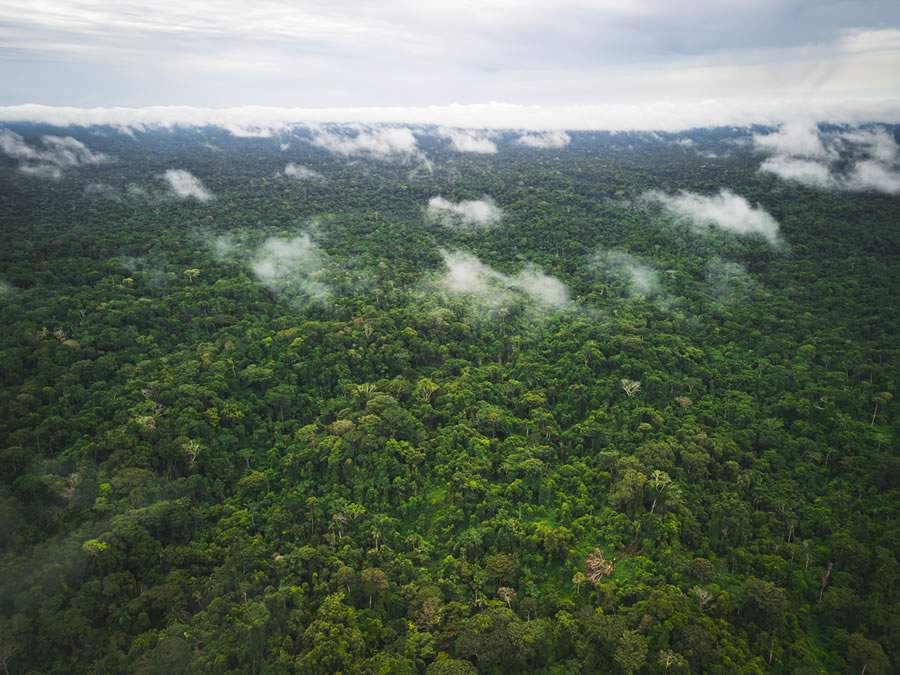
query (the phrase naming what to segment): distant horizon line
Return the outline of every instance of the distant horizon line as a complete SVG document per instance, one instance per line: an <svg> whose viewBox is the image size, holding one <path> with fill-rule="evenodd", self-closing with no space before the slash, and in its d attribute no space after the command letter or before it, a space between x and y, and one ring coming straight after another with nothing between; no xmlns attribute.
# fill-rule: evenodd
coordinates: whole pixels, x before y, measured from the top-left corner
<svg viewBox="0 0 900 675"><path fill-rule="evenodd" d="M766 126L777 126L792 122L846 124L900 124L900 98L886 99L822 100L705 100L658 101L643 103L613 103L545 106L496 102L423 106L291 107L251 105L217 108L186 106L126 106L86 107L27 104L0 106L0 123L40 123L56 126L113 126L139 130L148 127L222 127L238 136L265 137L295 126L329 124L383 124L503 130L630 131L677 132L700 128Z"/></svg>

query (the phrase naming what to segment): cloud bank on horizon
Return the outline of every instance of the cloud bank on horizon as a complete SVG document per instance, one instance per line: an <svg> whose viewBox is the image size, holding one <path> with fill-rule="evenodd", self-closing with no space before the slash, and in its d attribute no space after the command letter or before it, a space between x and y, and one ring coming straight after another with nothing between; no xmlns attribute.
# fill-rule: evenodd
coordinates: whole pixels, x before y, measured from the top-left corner
<svg viewBox="0 0 900 675"><path fill-rule="evenodd" d="M712 99L689 101L660 101L644 104L618 103L578 105L524 105L496 102L480 104L417 107L293 108L250 106L217 109L182 106L154 106L138 108L110 107L86 108L32 104L0 106L0 123L41 123L60 127L106 125L130 135L152 128L219 126L237 137L268 138L291 132L294 127L308 128L321 146L345 155L360 154L366 142L378 147L379 139L364 137L358 141L337 137L334 130L322 129L321 124L346 124L359 130L360 125L393 125L398 131L412 133L396 125L410 125L414 130L425 125L454 130L461 142L450 141L458 152L492 151L486 141L496 144L484 130L520 130L517 145L551 150L565 147L571 140L565 130L648 131L676 132L705 127L745 127L756 124L772 126L809 126L815 122L855 125L875 123L900 124L900 97L877 100L822 100L815 105L816 114L811 117L809 101L786 99L761 101ZM380 138L398 154L413 152L409 137L392 139Z"/></svg>

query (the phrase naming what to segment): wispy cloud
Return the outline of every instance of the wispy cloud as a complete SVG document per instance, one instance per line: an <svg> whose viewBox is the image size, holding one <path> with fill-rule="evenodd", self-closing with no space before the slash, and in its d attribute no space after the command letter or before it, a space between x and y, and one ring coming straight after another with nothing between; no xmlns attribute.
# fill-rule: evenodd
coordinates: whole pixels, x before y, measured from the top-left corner
<svg viewBox="0 0 900 675"><path fill-rule="evenodd" d="M754 146L760 151L805 158L825 159L833 156L833 150L827 149L823 143L814 125L794 122L782 126L777 132L766 134L754 134L753 139Z"/></svg>
<svg viewBox="0 0 900 675"><path fill-rule="evenodd" d="M557 149L565 147L571 142L571 138L566 132L559 130L549 130L546 131L527 133L520 136L516 142L521 145L528 147L539 149Z"/></svg>
<svg viewBox="0 0 900 675"><path fill-rule="evenodd" d="M696 229L700 231L716 228L742 235L759 235L772 244L780 243L778 222L760 205L753 206L745 198L723 188L718 194L705 195L684 191L674 194L669 194L658 191L647 192L643 196L645 200L659 204L672 215L689 223Z"/></svg>
<svg viewBox="0 0 900 675"><path fill-rule="evenodd" d="M895 167L891 167L877 160L865 160L855 164L850 172L842 183L847 190L866 191L872 190L894 195L900 194L900 171Z"/></svg>
<svg viewBox="0 0 900 675"><path fill-rule="evenodd" d="M285 175L296 180L323 180L324 176L319 172L302 165L294 163L288 163L284 170L284 175Z"/></svg>
<svg viewBox="0 0 900 675"><path fill-rule="evenodd" d="M660 294L662 289L659 271L650 264L627 252L619 250L599 250L588 260L588 266L592 272L622 286L625 294L631 297L648 297Z"/></svg>
<svg viewBox="0 0 900 675"><path fill-rule="evenodd" d="M411 131L405 127L380 127L378 128L354 128L333 130L329 129L318 129L313 132L312 143L333 153L347 157L356 156L384 161L392 160L406 162L425 159L424 155L418 147L417 140Z"/></svg>
<svg viewBox="0 0 900 675"><path fill-rule="evenodd" d="M492 134L484 130L442 128L438 130L438 135L449 140L451 149L461 153L494 154L497 152L497 145L492 139Z"/></svg>
<svg viewBox="0 0 900 675"><path fill-rule="evenodd" d="M774 174L787 181L818 188L826 189L838 186L837 182L827 164L813 160L780 155L765 159L759 168L761 172Z"/></svg>
<svg viewBox="0 0 900 675"><path fill-rule="evenodd" d="M291 302L324 301L330 296L330 289L321 279L328 258L307 232L295 237L272 237L265 240L251 255L250 264L254 275L272 292L285 297Z"/></svg>
<svg viewBox="0 0 900 675"><path fill-rule="evenodd" d="M758 171L775 175L786 181L818 189L852 191L874 191L900 195L900 150L892 134L883 128L831 132L824 135L814 124L786 126L772 134L754 136L754 147L772 155L762 162Z"/></svg>
<svg viewBox="0 0 900 675"><path fill-rule="evenodd" d="M162 176L173 195L181 199L195 199L201 202L207 202L213 199L214 195L206 189L202 182L188 171L179 169L169 169Z"/></svg>
<svg viewBox="0 0 900 675"><path fill-rule="evenodd" d="M467 297L478 309L496 310L524 300L541 310L557 310L566 308L570 303L569 288L557 278L547 274L535 266L527 266L515 274L508 275L498 271L467 252L441 250L445 270L437 279L436 284L439 289L451 295Z"/></svg>
<svg viewBox="0 0 900 675"><path fill-rule="evenodd" d="M705 274L706 290L715 298L721 302L728 304L740 301L745 298L755 285L753 278L740 263L724 260L718 257L714 257L708 261L705 267Z"/></svg>
<svg viewBox="0 0 900 675"><path fill-rule="evenodd" d="M465 200L457 202L452 202L440 196L436 196L429 200L426 210L426 216L432 222L448 227L454 227L466 229L472 229L492 227L502 220L504 213L491 197L486 196L478 200Z"/></svg>
<svg viewBox="0 0 900 675"><path fill-rule="evenodd" d="M19 161L19 170L26 174L42 178L60 179L66 169L87 165L94 165L109 161L109 156L91 151L86 145L74 138L49 135L42 136L40 140L42 147L35 147L28 144L21 135L3 128L0 132L0 151Z"/></svg>

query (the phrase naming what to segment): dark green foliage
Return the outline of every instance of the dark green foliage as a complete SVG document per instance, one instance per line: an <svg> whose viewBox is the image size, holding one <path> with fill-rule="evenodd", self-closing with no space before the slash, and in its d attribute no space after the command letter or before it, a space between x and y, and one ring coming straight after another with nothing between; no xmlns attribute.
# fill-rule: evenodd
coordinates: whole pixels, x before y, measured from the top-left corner
<svg viewBox="0 0 900 675"><path fill-rule="evenodd" d="M210 129L100 136L64 129L118 159L48 183L0 165L0 383L0 660L11 673L473 673L896 672L900 667L900 461L897 457L900 207L897 197L799 190L755 171L759 162L725 130L692 133L698 149L722 155L712 160L644 135L576 134L565 151L534 151L503 143L497 156L452 155L426 144L436 172L410 176L410 166L336 158L297 140L283 153L275 139L240 139ZM542 312L519 300L494 315L435 291L441 248L467 250L506 275L536 264L571 287L574 302L565 312ZM783 224L784 251L753 238L692 232L636 199L649 189L713 192L725 187L761 204ZM324 260L314 279L330 290L324 302L312 302L303 287L275 294L254 276L252 254L267 237L296 237L311 232ZM501 226L485 231L453 231L426 222L422 207L438 193L456 200L491 195L507 213ZM646 298L590 267L597 249L626 251L660 270L660 292ZM128 193L128 183L161 190L156 174L175 166L193 171L218 198L206 204ZM321 171L327 180L300 182L277 176L289 160ZM113 197L84 189L96 181L113 185Z"/></svg>

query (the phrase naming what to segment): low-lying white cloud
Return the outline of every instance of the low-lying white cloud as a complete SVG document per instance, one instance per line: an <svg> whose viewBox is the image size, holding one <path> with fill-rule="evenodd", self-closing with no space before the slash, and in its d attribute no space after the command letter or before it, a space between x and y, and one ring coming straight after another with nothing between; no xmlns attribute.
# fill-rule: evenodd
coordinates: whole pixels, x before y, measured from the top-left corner
<svg viewBox="0 0 900 675"><path fill-rule="evenodd" d="M702 231L712 227L729 231L741 235L759 235L774 245L779 242L779 223L760 205L753 206L745 198L723 188L718 194L705 195L684 191L674 194L652 191L644 194L645 199L660 204L663 208L676 217L687 221L696 228Z"/></svg>
<svg viewBox="0 0 900 675"><path fill-rule="evenodd" d="M464 153L487 154L493 154L497 153L497 145L492 139L493 134L484 130L442 128L437 131L439 136L449 140L451 149L456 152Z"/></svg>
<svg viewBox="0 0 900 675"><path fill-rule="evenodd" d="M778 155L765 159L758 171L776 175L787 181L824 189L835 187L836 182L827 165L813 160Z"/></svg>
<svg viewBox="0 0 900 675"><path fill-rule="evenodd" d="M206 189L202 182L188 171L179 169L169 169L163 174L163 178L168 185L172 194L181 199L195 199L201 202L207 202L213 199L213 194Z"/></svg>
<svg viewBox="0 0 900 675"><path fill-rule="evenodd" d="M888 164L896 163L900 150L893 136L887 129L882 127L874 129L860 129L839 134L838 139L851 146L855 145L861 147L867 155L876 160Z"/></svg>
<svg viewBox="0 0 900 675"><path fill-rule="evenodd" d="M321 279L328 258L307 232L295 237L269 237L251 254L250 261L251 269L258 280L274 293L285 296L290 300L297 302L326 300L330 294L330 289ZM222 240L223 254L233 243Z"/></svg>
<svg viewBox="0 0 900 675"><path fill-rule="evenodd" d="M662 290L659 271L649 264L627 252L619 250L598 250L589 260L589 267L596 274L622 284L627 295L648 297L659 294Z"/></svg>
<svg viewBox="0 0 900 675"><path fill-rule="evenodd" d="M764 152L795 157L823 159L833 156L833 150L826 148L821 139L815 125L799 123L790 123L782 126L778 131L767 134L754 134L753 142L756 149Z"/></svg>
<svg viewBox="0 0 900 675"><path fill-rule="evenodd" d="M436 196L429 200L426 210L426 215L429 221L440 224L446 227L453 227L467 229L487 228L496 225L502 220L504 213L491 197L486 196L478 200L465 200L457 202L452 202L440 196Z"/></svg>
<svg viewBox="0 0 900 675"><path fill-rule="evenodd" d="M850 130L824 134L814 125L786 127L772 134L753 136L756 149L772 154L760 165L759 172L774 174L785 181L813 188L849 191L874 191L900 195L900 151L892 133L883 128ZM841 160L848 160L846 168L841 168Z"/></svg>
<svg viewBox="0 0 900 675"><path fill-rule="evenodd" d="M857 163L850 172L842 183L845 189L856 191L867 191L872 190L894 195L900 194L900 171L876 160L866 160Z"/></svg>
<svg viewBox="0 0 900 675"><path fill-rule="evenodd" d="M547 130L545 131L535 132L523 134L517 139L516 143L528 147L539 149L557 149L565 147L571 142L571 137L565 131L557 130Z"/></svg>
<svg viewBox="0 0 900 675"><path fill-rule="evenodd" d="M285 175L296 180L321 180L324 178L322 174L305 166L294 163L288 163L284 170L284 175Z"/></svg>
<svg viewBox="0 0 900 675"><path fill-rule="evenodd" d="M480 308L490 310L496 310L523 299L541 309L564 309L570 302L569 288L557 278L547 274L534 265L527 266L514 275L508 275L498 271L467 252L442 250L441 253L446 270L437 279L437 287L451 295L464 296Z"/></svg>
<svg viewBox="0 0 900 675"><path fill-rule="evenodd" d="M76 138L50 135L43 135L40 140L42 148L29 145L22 136L8 129L2 129L0 133L0 152L19 161L19 170L23 173L42 178L60 179L66 169L87 165L95 165L110 161L109 155L94 152Z"/></svg>
<svg viewBox="0 0 900 675"><path fill-rule="evenodd" d="M347 157L355 156L384 161L399 161L408 162L414 160L424 161L425 157L419 148L415 137L409 129L404 127L385 127L368 129L336 130L318 129L313 132L312 143L317 146L339 155Z"/></svg>

